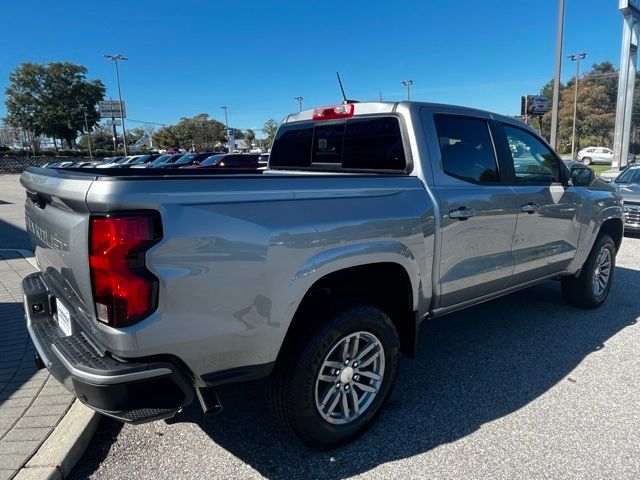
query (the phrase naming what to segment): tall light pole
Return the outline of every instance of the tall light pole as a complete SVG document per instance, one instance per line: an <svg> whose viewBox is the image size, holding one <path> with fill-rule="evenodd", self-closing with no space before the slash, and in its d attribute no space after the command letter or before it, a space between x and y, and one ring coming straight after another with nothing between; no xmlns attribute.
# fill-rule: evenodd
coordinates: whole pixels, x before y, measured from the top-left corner
<svg viewBox="0 0 640 480"><path fill-rule="evenodd" d="M559 0L559 9L556 48L556 55L555 70L553 88L552 113L550 140L551 145L555 150L557 147L557 134L559 107L560 81L562 59L563 39L564 14L565 10L565 0Z"/></svg>
<svg viewBox="0 0 640 480"><path fill-rule="evenodd" d="M122 117L123 142L124 152L126 157L128 155L126 139L126 132L124 114L119 75L118 61L127 61L127 58L121 54L117 54L113 55L104 55L105 58L110 61L113 61L115 65L117 84L119 99L121 113Z"/></svg>
<svg viewBox="0 0 640 480"><path fill-rule="evenodd" d="M228 124L227 111L228 107L226 106L221 106L220 108L224 110L225 120L226 132L227 144L227 148L229 151L230 153L230 149L229 140L230 140L229 135L229 129Z"/></svg>
<svg viewBox="0 0 640 480"><path fill-rule="evenodd" d="M567 55L569 59L576 62L576 73L575 82L574 103L573 122L572 141L572 159L576 160L575 143L576 132L577 110L578 93L579 75L579 69L580 61L585 58L587 54L584 52L579 53Z"/></svg>
<svg viewBox="0 0 640 480"><path fill-rule="evenodd" d="M86 109L87 108L83 107L84 120L85 126L85 130L88 137L88 144L90 159L93 159L92 152L92 138L91 134L89 130Z"/></svg>
<svg viewBox="0 0 640 480"><path fill-rule="evenodd" d="M297 96L299 97L294 97L294 100L297 100L299 104L299 111L302 111L302 107L303 97L301 96Z"/></svg>
<svg viewBox="0 0 640 480"><path fill-rule="evenodd" d="M410 89L413 82L412 80L405 80L401 81L402 86L403 84L407 89L407 100L410 101Z"/></svg>

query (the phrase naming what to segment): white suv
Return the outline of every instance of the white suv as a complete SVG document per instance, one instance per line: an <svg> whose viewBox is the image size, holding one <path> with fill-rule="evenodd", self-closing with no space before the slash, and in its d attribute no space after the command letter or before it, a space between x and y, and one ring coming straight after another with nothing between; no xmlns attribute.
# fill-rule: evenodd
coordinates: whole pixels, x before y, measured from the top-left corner
<svg viewBox="0 0 640 480"><path fill-rule="evenodd" d="M598 163L611 164L613 160L613 150L603 147L588 147L579 151L577 156L578 160L587 165L594 163Z"/></svg>

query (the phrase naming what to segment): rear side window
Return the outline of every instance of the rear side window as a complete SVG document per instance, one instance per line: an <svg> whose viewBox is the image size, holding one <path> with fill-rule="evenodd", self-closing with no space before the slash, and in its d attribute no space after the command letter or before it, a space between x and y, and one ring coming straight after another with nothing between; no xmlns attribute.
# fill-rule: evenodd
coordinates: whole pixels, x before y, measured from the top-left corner
<svg viewBox="0 0 640 480"><path fill-rule="evenodd" d="M392 117L363 117L337 122L307 122L295 124L284 124L278 131L269 160L271 168L313 168L323 170L347 169L376 170L405 170L406 162L398 118Z"/></svg>
<svg viewBox="0 0 640 480"><path fill-rule="evenodd" d="M482 119L437 115L434 119L440 147L444 172L450 176L474 183L490 183L499 181L497 163L488 123Z"/></svg>

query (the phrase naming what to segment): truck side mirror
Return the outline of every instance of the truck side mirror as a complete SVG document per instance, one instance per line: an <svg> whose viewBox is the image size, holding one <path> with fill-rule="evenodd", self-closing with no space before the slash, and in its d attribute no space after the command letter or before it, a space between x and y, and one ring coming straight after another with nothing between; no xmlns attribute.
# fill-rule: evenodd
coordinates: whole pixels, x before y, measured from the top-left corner
<svg viewBox="0 0 640 480"><path fill-rule="evenodd" d="M571 169L571 181L573 186L580 186L582 187L591 185L595 180L596 176L594 170L586 167L579 167Z"/></svg>

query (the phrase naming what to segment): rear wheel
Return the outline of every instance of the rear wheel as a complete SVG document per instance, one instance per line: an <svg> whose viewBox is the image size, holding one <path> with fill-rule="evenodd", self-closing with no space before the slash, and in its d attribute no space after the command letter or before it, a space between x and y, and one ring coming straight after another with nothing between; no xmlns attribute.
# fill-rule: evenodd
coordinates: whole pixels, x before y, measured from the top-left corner
<svg viewBox="0 0 640 480"><path fill-rule="evenodd" d="M610 235L604 233L599 235L578 277L566 277L561 280L562 292L567 303L577 307L591 309L599 307L607 298L612 285L615 263L616 247Z"/></svg>
<svg viewBox="0 0 640 480"><path fill-rule="evenodd" d="M399 362L399 342L395 329L388 316L376 307L361 304L349 306L326 320L300 349L289 347L278 363L271 379L270 396L272 407L277 418L308 446L316 448L332 448L345 444L362 434L371 424L388 398L394 385Z"/></svg>

